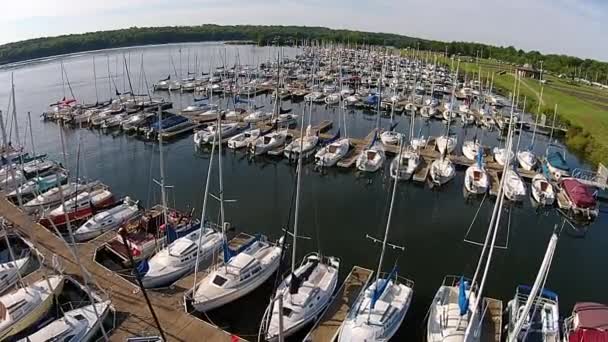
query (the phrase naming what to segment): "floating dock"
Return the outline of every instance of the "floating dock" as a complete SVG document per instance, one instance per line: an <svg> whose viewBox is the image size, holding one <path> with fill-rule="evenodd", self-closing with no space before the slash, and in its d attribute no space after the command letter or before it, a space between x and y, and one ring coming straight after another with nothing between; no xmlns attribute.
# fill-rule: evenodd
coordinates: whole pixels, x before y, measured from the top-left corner
<svg viewBox="0 0 608 342"><path fill-rule="evenodd" d="M34 247L44 256L44 265L51 269L54 258L59 261L59 267L63 269L63 273L77 279L81 279L81 265L91 277L93 290L100 294L105 293L110 299L118 317L115 328L111 333L111 339L117 341L125 341L128 337L141 336L160 336L143 295L135 285L94 261L94 256L99 245L103 243L107 237L99 238L93 243L77 244L76 249L79 259L78 261L74 258L65 241L34 221L26 214L7 200L4 193L0 193L0 215L13 225L13 229L33 243ZM169 297L154 291L148 291L148 295L167 339L171 341L232 341L239 340L237 336L232 336L219 328L196 318L183 311L182 296L173 296ZM33 279L36 275L42 276L45 272L36 272L28 279Z"/></svg>
<svg viewBox="0 0 608 342"><path fill-rule="evenodd" d="M336 340L341 326L353 304L360 294L367 286L374 271L357 266L354 266L333 298L327 309L315 325L311 331L303 340L307 342L330 342Z"/></svg>
<svg viewBox="0 0 608 342"><path fill-rule="evenodd" d="M480 341L489 342L501 342L502 331L503 327L502 324L503 306L502 301L493 298L485 297L484 302L482 315L483 315L482 327Z"/></svg>

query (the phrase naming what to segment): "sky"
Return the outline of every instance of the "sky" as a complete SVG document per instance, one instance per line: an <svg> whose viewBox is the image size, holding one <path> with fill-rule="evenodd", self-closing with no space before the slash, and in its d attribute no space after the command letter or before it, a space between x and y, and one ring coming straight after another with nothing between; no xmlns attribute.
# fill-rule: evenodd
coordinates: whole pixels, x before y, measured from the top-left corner
<svg viewBox="0 0 608 342"><path fill-rule="evenodd" d="M447 41L471 41L506 46L512 45L519 49L565 54L608 61L608 0L367 0L121 0L10 0L3 4L0 26L0 44L38 37L140 26L195 25L210 23L235 25L242 24L323 26L332 28L394 33L415 37Z"/></svg>

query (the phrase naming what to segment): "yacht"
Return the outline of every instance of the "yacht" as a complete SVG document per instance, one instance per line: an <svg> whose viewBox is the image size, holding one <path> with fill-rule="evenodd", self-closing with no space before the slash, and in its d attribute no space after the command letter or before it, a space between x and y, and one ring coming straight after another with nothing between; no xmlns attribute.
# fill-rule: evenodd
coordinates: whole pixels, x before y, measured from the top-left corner
<svg viewBox="0 0 608 342"><path fill-rule="evenodd" d="M367 149L362 151L358 157L356 161L356 165L358 170L366 172L376 172L382 167L385 160L385 153L381 143L379 142L375 142Z"/></svg>
<svg viewBox="0 0 608 342"><path fill-rule="evenodd" d="M13 191L8 194L8 197L15 197L19 194L24 197L31 197L45 192L66 182L68 176L66 171L60 172L51 174L43 177L36 177L28 181L21 185L18 189Z"/></svg>
<svg viewBox="0 0 608 342"><path fill-rule="evenodd" d="M217 252L220 248L223 240L222 234L209 227L201 227L201 228L191 232L184 236L176 239L158 252L148 261L142 261L147 264L144 271L141 279L145 288L152 288L170 285L195 269L197 258L197 251L201 251L198 256L199 264L205 261L209 261Z"/></svg>
<svg viewBox="0 0 608 342"><path fill-rule="evenodd" d="M94 182L82 184L74 182L69 182L69 183L59 186L50 189L24 204L23 208L26 212L31 213L42 208L45 209L58 205L61 201L61 192L65 200L75 196L78 191L78 193L95 189L103 185L98 182Z"/></svg>
<svg viewBox="0 0 608 342"><path fill-rule="evenodd" d="M296 160L301 152L304 159L313 154L317 145L319 141L319 135L313 134L311 125L309 125L306 130L305 137L292 140L284 149L284 156L291 160Z"/></svg>
<svg viewBox="0 0 608 342"><path fill-rule="evenodd" d="M279 316L282 316L283 326L282 337L289 337L306 325L321 315L323 311L329 303L337 285L340 260L335 257L324 257L315 252L307 255L297 269L286 277L280 284L275 293L275 299L280 296L283 302L281 313L277 304L271 305L270 319L266 335L266 339L271 342L278 341L279 331Z"/></svg>
<svg viewBox="0 0 608 342"><path fill-rule="evenodd" d="M443 157L432 162L430 170L430 174L431 180L434 184L438 185L442 185L448 182L455 177L455 168L453 164L449 158Z"/></svg>
<svg viewBox="0 0 608 342"><path fill-rule="evenodd" d="M319 149L315 155L315 161L316 165L323 167L331 167L335 165L339 160L343 158L348 154L350 147L350 142L348 138L344 138L333 142L326 146Z"/></svg>
<svg viewBox="0 0 608 342"><path fill-rule="evenodd" d="M470 280L463 277L446 276L442 284L434 296L428 315L427 328L427 342L478 342L480 340L478 334L471 334L467 340L465 341L465 332L470 322L478 322L480 319L477 314L473 315L471 308L467 303L475 303L477 297L476 288L470 289Z"/></svg>
<svg viewBox="0 0 608 342"><path fill-rule="evenodd" d="M420 164L420 156L418 152L414 149L409 148L403 151L392 160L390 167L390 171L391 177L396 178L400 180L407 180L411 179L412 175L416 172Z"/></svg>
<svg viewBox="0 0 608 342"><path fill-rule="evenodd" d="M239 129L239 123L221 123L221 139L220 136L220 129L218 129L217 123L209 125L205 128L198 131L194 133L193 139L196 146L199 146L205 144L211 144L215 140L217 144L222 140L229 138L238 133Z"/></svg>
<svg viewBox="0 0 608 342"><path fill-rule="evenodd" d="M89 305L65 312L62 317L41 328L31 335L18 342L37 342L60 341L92 341L103 321L111 309L111 301L104 301L93 305Z"/></svg>
<svg viewBox="0 0 608 342"><path fill-rule="evenodd" d="M78 195L73 198L67 200L60 206L52 210L48 214L44 213L39 222L46 227L50 228L53 226L60 226L67 223L69 219L70 222L85 219L93 215L94 213L109 207L115 204L115 199L113 194L107 189L102 188L96 190L80 192Z"/></svg>
<svg viewBox="0 0 608 342"><path fill-rule="evenodd" d="M517 172L512 169L508 169L505 175L504 188L505 196L510 200L516 202L522 201L526 194L526 189L525 185L523 181Z"/></svg>
<svg viewBox="0 0 608 342"><path fill-rule="evenodd" d="M271 132L259 137L249 145L249 149L252 154L256 156L264 154L271 150L276 148L284 144L287 138L288 131L279 131Z"/></svg>
<svg viewBox="0 0 608 342"><path fill-rule="evenodd" d="M61 293L64 283L64 276L52 276L47 279L43 279L32 284L26 287L20 288L11 293L0 296L0 306L3 314L0 320L0 340L6 340L24 330L38 321L47 313L53 303L55 297Z"/></svg>
<svg viewBox="0 0 608 342"><path fill-rule="evenodd" d="M257 129L250 129L236 135L228 139L227 147L233 149L237 149L245 147L254 142L261 134L261 130L256 128Z"/></svg>
<svg viewBox="0 0 608 342"><path fill-rule="evenodd" d="M116 229L131 219L137 216L141 213L138 203L133 201L128 197L126 197L122 204L96 214L77 229L73 234L75 241L80 242L87 241L103 234L108 231Z"/></svg>
<svg viewBox="0 0 608 342"><path fill-rule="evenodd" d="M237 251L231 251L226 243L223 248L228 251L223 264L217 265L214 270L204 277L197 286L193 296L192 305L196 311L205 312L226 304L244 296L251 292L268 280L270 276L276 272L280 264L281 244L276 245L268 242L266 236L257 236Z"/></svg>

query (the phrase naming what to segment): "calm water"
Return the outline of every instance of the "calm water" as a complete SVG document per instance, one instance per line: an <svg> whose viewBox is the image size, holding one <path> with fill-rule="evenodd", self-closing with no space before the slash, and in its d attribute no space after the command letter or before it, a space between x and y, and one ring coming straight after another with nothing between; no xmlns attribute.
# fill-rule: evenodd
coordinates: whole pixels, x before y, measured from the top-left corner
<svg viewBox="0 0 608 342"><path fill-rule="evenodd" d="M480 248L462 241L482 200L465 201L462 191L464 174L461 169L453 181L440 190L430 190L427 186L411 183L400 183L391 227L390 242L406 247L405 252L388 251L384 271L397 262L402 276L413 279L416 283L413 304L399 333L401 339L422 340L425 314L435 292L446 274L473 275ZM301 233L312 238L298 243L300 256L315 250L342 258L341 277L345 278L353 264L376 269L380 248L365 238L366 234L381 237L385 227L389 201L388 172L380 172L372 176L361 176L352 170L331 170L321 175L308 164L303 175ZM93 56L97 75L97 97L102 101L109 97L108 66L119 90L128 85L122 75L122 59L127 59L135 90L143 94L142 60L148 84L174 73L172 58L176 72L186 74L189 50L190 70L194 70L195 54L200 65L197 69L208 71L210 65L218 66L225 53L228 65L233 65L237 55L242 64L256 64L276 55L276 49L250 46L226 46L218 44L190 44L181 46L181 64L178 45L114 50L67 57L63 60L75 97L82 102L95 102L96 94L93 73ZM251 161L241 152L224 151L225 197L238 200L225 206L227 218L239 231L264 233L277 240L287 222L295 176L294 167L283 160L263 158ZM76 173L76 159L80 159L78 174L93 179L100 179L120 195L129 195L148 205L159 202L159 189L151 180L158 177L158 148L153 144L122 135L107 135L95 130L64 129L69 168ZM506 301L511 298L517 285L533 282L554 225L562 223L556 212L536 212L527 200L522 205L504 210L498 244L508 246L508 250L496 250L486 294ZM547 285L559 294L562 314L566 315L577 300L608 302L606 263L604 247L608 240L608 220L603 213L583 239L564 234L560 240ZM8 103L11 71L15 80L20 136L28 136L26 145L31 146L26 112L31 111L36 153L46 152L57 160L62 160L59 125L41 122L38 117L49 105L64 96L59 59L0 71L0 107L5 115ZM171 203L184 210L194 207L200 213L209 152L195 150L190 136L165 145L167 183L174 186L169 197ZM210 314L211 320L225 328L248 336L257 333L257 323L270 292L268 284L248 298ZM348 135L362 138L377 124L375 115L347 111ZM482 242L494 200L485 199L478 216L467 237ZM465 137L479 136L484 144L493 146L501 143L495 133L470 128L464 129L457 123L454 128L461 143ZM337 124L339 109L314 106L312 123L331 118ZM416 130L427 136L441 134L445 127L439 122L424 123L416 121ZM172 95L176 107L190 104L191 95ZM408 132L410 118L398 116L400 132ZM540 136L535 146L538 153L544 151L548 138ZM303 105L286 103L282 106L301 114ZM218 214L217 205L211 203L211 218ZM268 105L270 97L261 96L257 101ZM522 138L522 146L527 145L530 138L526 132ZM571 165L581 165L573 156L567 156ZM296 50L286 48L285 55L294 55ZM381 125L388 126L388 118L382 118ZM217 176L210 188L217 190Z"/></svg>

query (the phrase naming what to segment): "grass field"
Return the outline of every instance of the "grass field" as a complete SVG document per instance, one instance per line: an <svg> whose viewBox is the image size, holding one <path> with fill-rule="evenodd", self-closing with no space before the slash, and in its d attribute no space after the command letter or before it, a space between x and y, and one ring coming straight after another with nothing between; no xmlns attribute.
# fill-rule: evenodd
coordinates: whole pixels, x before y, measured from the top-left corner
<svg viewBox="0 0 608 342"><path fill-rule="evenodd" d="M567 146L584 159L593 164L601 162L608 166L608 90L576 83L545 74L545 80L541 110L551 118L556 104L560 121L567 124L570 128L565 140ZM477 78L481 67L481 77L484 84L488 74L494 74L494 88L507 97L513 91L514 79L514 66L503 64L488 60L482 60L478 63L460 63L460 72L465 72L468 78ZM524 78L520 88L520 102L523 96L527 97L527 110L536 113L541 85L536 79ZM450 66L451 60L444 59L440 61Z"/></svg>

